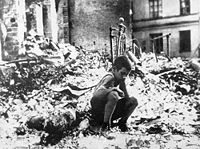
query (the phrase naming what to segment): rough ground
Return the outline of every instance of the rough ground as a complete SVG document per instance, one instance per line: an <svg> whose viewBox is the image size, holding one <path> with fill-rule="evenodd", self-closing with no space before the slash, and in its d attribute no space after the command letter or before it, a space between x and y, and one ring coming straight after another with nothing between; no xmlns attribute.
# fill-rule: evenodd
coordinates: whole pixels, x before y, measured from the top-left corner
<svg viewBox="0 0 200 149"><path fill-rule="evenodd" d="M92 132L88 128L89 108L90 110L89 100L91 99L93 88L89 88L95 85L106 72L102 64L99 68L98 65L89 55L81 56L73 63L67 63L62 66L54 66L46 64L39 64L20 67L11 66L5 69L1 75L0 110L0 140L1 148L42 148L89 149L186 149L200 149L200 116L200 94L198 80L200 75L190 67L189 60L184 60L180 58L175 58L169 61L164 57L158 57L158 62L156 62L153 54L146 54L141 58L144 75L137 68L132 72L127 79L128 90L130 94L134 96L138 99L139 105L133 113L128 122L131 131L124 133L119 131L117 127L112 129L108 134L109 138Z"/></svg>

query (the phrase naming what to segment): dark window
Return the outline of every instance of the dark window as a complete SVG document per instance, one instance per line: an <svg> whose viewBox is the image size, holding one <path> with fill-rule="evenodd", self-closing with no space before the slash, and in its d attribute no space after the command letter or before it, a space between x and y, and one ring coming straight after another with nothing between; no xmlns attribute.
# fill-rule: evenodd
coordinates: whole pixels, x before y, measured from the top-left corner
<svg viewBox="0 0 200 149"><path fill-rule="evenodd" d="M191 50L191 43L190 34L190 30L186 30L188 31L180 31L180 52L190 52Z"/></svg>
<svg viewBox="0 0 200 149"><path fill-rule="evenodd" d="M46 5L43 5L43 23L45 36L48 31L48 26L47 28L48 24L48 9Z"/></svg>
<svg viewBox="0 0 200 149"><path fill-rule="evenodd" d="M64 16L68 16L68 8L67 7L63 7L63 14Z"/></svg>
<svg viewBox="0 0 200 149"><path fill-rule="evenodd" d="M149 0L149 4L150 18L157 18L162 17L162 0Z"/></svg>
<svg viewBox="0 0 200 149"><path fill-rule="evenodd" d="M152 39L157 38L155 39L156 40L151 40L151 47L155 49L153 50L158 54L160 54L163 50L163 38L161 36L162 36L162 33L158 33L154 34L150 34L150 38ZM158 38L156 37L160 37L162 38Z"/></svg>
<svg viewBox="0 0 200 149"><path fill-rule="evenodd" d="M129 12L130 18L130 23L134 23L133 22L134 17L133 19L134 14L133 16L134 12L134 5L133 1L131 1L130 6Z"/></svg>
<svg viewBox="0 0 200 149"><path fill-rule="evenodd" d="M64 27L64 38L67 38L68 36L68 27Z"/></svg>
<svg viewBox="0 0 200 149"><path fill-rule="evenodd" d="M183 15L190 14L190 0L180 0L180 14Z"/></svg>
<svg viewBox="0 0 200 149"><path fill-rule="evenodd" d="M145 52L146 50L146 40L142 41L142 51Z"/></svg>
<svg viewBox="0 0 200 149"><path fill-rule="evenodd" d="M68 17L67 16L63 16L63 22L64 24L68 23Z"/></svg>
<svg viewBox="0 0 200 149"><path fill-rule="evenodd" d="M63 23L68 23L68 8L67 7L63 7Z"/></svg>
<svg viewBox="0 0 200 149"><path fill-rule="evenodd" d="M69 41L68 40L69 32L68 27L65 27L63 28L64 32L64 39L65 43Z"/></svg>

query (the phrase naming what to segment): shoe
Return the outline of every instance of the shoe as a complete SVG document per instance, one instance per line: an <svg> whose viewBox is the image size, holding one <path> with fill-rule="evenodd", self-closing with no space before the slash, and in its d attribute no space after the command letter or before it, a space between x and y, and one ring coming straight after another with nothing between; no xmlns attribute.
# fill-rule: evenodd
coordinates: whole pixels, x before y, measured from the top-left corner
<svg viewBox="0 0 200 149"><path fill-rule="evenodd" d="M120 123L122 124L118 124L120 125L118 126L121 131L124 132L128 131L128 128L126 123Z"/></svg>
<svg viewBox="0 0 200 149"><path fill-rule="evenodd" d="M103 123L101 128L103 132L104 131L110 130L110 128L109 123Z"/></svg>
<svg viewBox="0 0 200 149"><path fill-rule="evenodd" d="M92 133L97 134L101 131L101 126L91 126L90 124L89 129Z"/></svg>
<svg viewBox="0 0 200 149"><path fill-rule="evenodd" d="M111 135L106 131L102 131L100 134L100 136L102 136L109 140L111 140L115 139L115 137Z"/></svg>

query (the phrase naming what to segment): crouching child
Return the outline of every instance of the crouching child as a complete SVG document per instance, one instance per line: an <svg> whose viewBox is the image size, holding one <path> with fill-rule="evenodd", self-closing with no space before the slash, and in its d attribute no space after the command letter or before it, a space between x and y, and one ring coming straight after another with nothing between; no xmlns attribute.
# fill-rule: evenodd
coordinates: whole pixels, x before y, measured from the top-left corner
<svg viewBox="0 0 200 149"><path fill-rule="evenodd" d="M114 120L119 120L117 125L120 130L124 132L128 130L127 123L127 121L130 116L138 104L137 100L133 97L129 97L126 87L125 82L125 80L127 76L131 70L131 65L127 57L125 56L119 56L114 60L112 71L105 75L100 81L96 87L92 98L90 102L91 104L91 110L93 122L94 123L90 125L96 125L101 126L101 130L103 131L105 130L109 130L112 125Z"/></svg>

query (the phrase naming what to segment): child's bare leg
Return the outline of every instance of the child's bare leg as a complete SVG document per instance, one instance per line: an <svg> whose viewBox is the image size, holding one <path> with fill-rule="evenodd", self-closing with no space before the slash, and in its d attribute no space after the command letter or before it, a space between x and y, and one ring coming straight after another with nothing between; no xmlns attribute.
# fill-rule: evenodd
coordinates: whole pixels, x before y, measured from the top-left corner
<svg viewBox="0 0 200 149"><path fill-rule="evenodd" d="M102 125L104 118L105 105L107 101L107 97L106 96L107 92L104 91L106 90L99 90L99 91L95 93L90 102L91 106L92 122L93 125Z"/></svg>
<svg viewBox="0 0 200 149"><path fill-rule="evenodd" d="M125 99L125 98L118 101L117 105L113 114L112 120L116 120L120 118L119 123L118 121L118 125L122 132L123 131L127 131L128 129L126 123L128 119L137 106L138 104L137 100L136 99L132 97L133 98ZM114 124L113 126L115 126Z"/></svg>
<svg viewBox="0 0 200 149"><path fill-rule="evenodd" d="M138 103L136 98L132 97L128 98L130 99L126 99L124 110L125 110L123 115L122 116L120 120L120 123L126 123L128 119L135 109L137 107Z"/></svg>
<svg viewBox="0 0 200 149"><path fill-rule="evenodd" d="M117 103L120 98L120 97L116 91L113 91L109 93L107 97L107 102L105 106L104 119L104 123L110 125L111 123L112 114L113 114L116 107Z"/></svg>

